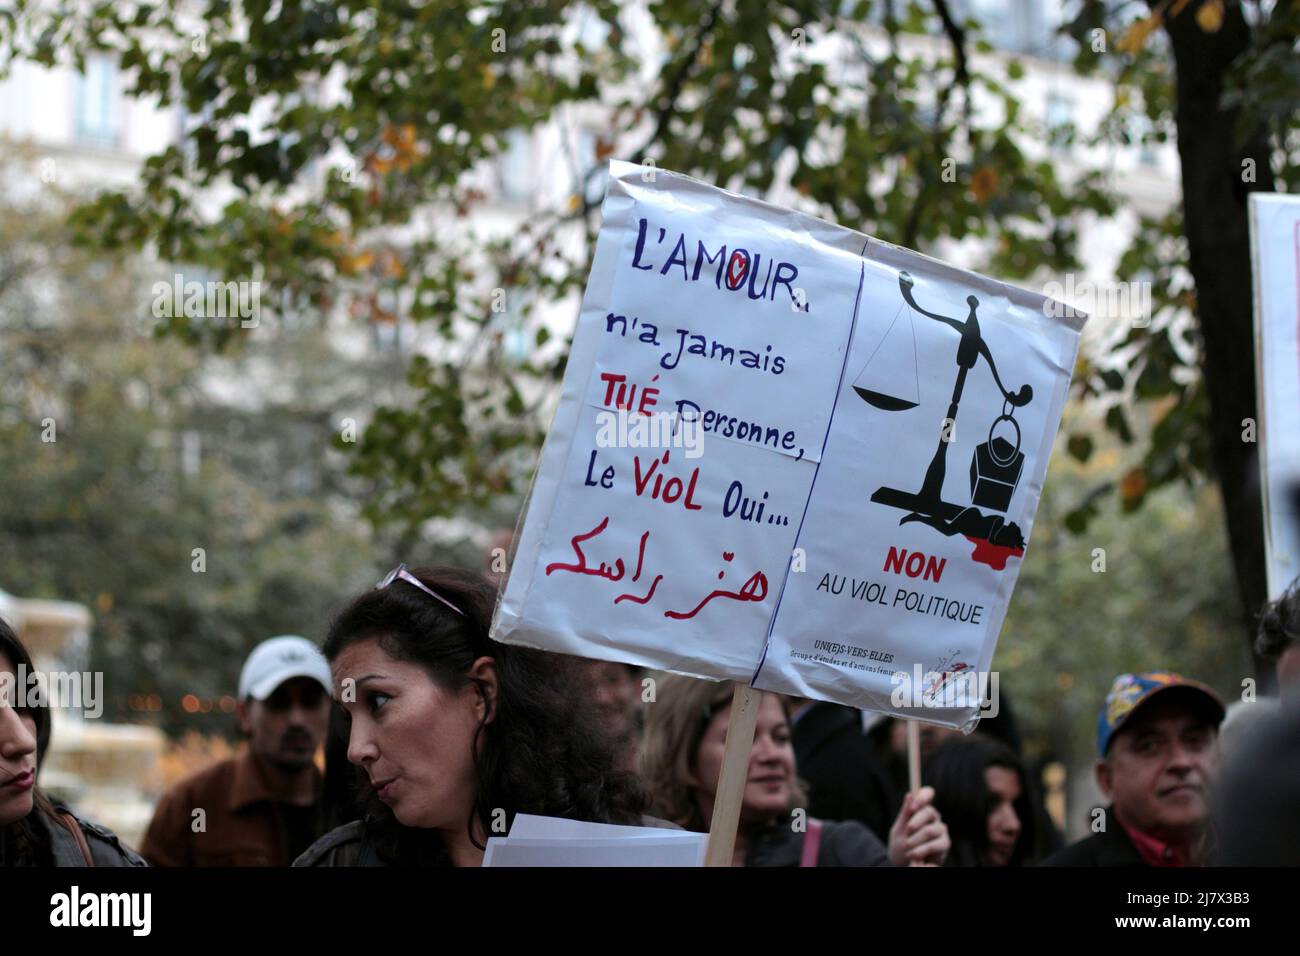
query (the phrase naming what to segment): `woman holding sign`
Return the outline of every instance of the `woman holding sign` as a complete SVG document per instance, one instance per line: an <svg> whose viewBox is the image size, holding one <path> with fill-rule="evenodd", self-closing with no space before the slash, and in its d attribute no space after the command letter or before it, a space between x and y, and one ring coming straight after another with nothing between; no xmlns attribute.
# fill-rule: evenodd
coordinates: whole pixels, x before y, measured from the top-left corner
<svg viewBox="0 0 1300 956"><path fill-rule="evenodd" d="M950 845L946 826L932 804L934 793L928 786L908 795L890 833L888 849L857 821L825 822L806 817L806 800L798 783L787 706L782 696L763 692L748 767L733 866L831 866L942 865ZM707 831L712 812L733 698L733 686L672 675L660 681L656 702L649 710L643 754L643 779L651 792L655 813L689 830Z"/></svg>
<svg viewBox="0 0 1300 956"><path fill-rule="evenodd" d="M496 592L479 576L449 569L408 570L402 564L375 589L354 599L335 619L323 648L333 671L335 693L349 724L347 759L357 767L358 806L364 817L328 833L296 860L295 866L407 865L480 866L488 837L505 834L519 812L597 822L640 824L643 795L633 775L617 770L617 755L586 695L573 692L586 684L578 660L491 641L487 635Z"/></svg>

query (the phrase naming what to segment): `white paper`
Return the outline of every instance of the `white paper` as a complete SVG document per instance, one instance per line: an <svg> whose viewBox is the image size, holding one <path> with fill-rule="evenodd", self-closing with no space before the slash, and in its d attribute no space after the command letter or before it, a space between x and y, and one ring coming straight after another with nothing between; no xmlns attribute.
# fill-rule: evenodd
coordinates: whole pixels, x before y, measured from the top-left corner
<svg viewBox="0 0 1300 956"><path fill-rule="evenodd" d="M692 843L697 842L703 835L684 830L655 827L645 827L605 824L526 814L516 814L508 834L508 838L545 839L616 839L620 838L637 839L645 838L664 839L678 839Z"/></svg>
<svg viewBox="0 0 1300 956"><path fill-rule="evenodd" d="M489 838L483 863L484 867L698 867L703 856L700 847L692 842L669 838L651 839L541 839Z"/></svg>
<svg viewBox="0 0 1300 956"><path fill-rule="evenodd" d="M1276 599L1300 573L1300 197L1276 194L1250 193L1249 203L1255 295L1255 333L1259 422L1258 438L1265 518L1268 587L1269 599Z"/></svg>

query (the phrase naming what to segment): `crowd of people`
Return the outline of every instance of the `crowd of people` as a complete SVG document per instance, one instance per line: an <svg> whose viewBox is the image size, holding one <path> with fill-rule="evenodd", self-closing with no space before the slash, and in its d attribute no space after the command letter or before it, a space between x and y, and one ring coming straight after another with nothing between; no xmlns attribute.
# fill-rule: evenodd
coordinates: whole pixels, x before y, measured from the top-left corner
<svg viewBox="0 0 1300 956"><path fill-rule="evenodd" d="M44 793L36 780L51 741L49 709L0 699L0 866L478 866L490 836L505 834L517 813L599 822L708 831L731 717L732 685L670 675L650 678L631 666L586 660L495 642L488 635L496 589L481 575L444 568L411 571L400 565L380 586L357 596L337 614L321 647L297 635L271 638L254 648L241 671L235 717L247 745L242 752L180 782L161 797L138 852ZM1004 694L999 715L967 735L928 724L922 737L922 787L910 789L902 722L826 702L762 693L743 792L734 866L1175 866L1300 863L1300 706L1288 707L1300 694L1300 586L1294 585L1261 616L1259 649L1276 662L1284 705L1224 748L1220 735L1228 710L1210 686L1168 671L1119 675L1099 707L1095 776L1107 804L1092 811L1089 836L1066 847L1027 762ZM0 620L0 672L34 671L31 655L9 625Z"/></svg>

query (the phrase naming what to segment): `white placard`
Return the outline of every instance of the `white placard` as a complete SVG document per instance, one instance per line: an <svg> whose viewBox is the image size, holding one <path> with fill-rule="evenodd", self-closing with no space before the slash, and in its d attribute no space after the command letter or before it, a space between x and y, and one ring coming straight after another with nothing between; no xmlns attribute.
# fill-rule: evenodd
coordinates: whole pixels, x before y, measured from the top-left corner
<svg viewBox="0 0 1300 956"><path fill-rule="evenodd" d="M1300 196L1258 193L1249 194L1249 206L1254 288L1258 411L1260 416L1258 435L1264 510L1269 599L1276 599L1300 573Z"/></svg>
<svg viewBox="0 0 1300 956"><path fill-rule="evenodd" d="M959 725L972 719L979 697L946 706L944 675L986 672L1027 540L1069 381L1083 316L1064 317L1049 300L814 218L739 196L664 170L614 162L593 264L555 418L550 430L492 635L498 640L719 679ZM900 706L896 674L935 671Z"/></svg>
<svg viewBox="0 0 1300 956"><path fill-rule="evenodd" d="M659 838L635 839L563 839L489 838L483 862L483 867L700 867L706 834L697 834L694 842Z"/></svg>
<svg viewBox="0 0 1300 956"><path fill-rule="evenodd" d="M669 866L696 867L702 865L707 835L678 829L601 824L551 817L521 814L514 818L508 836L488 839L483 863L483 867L520 866Z"/></svg>

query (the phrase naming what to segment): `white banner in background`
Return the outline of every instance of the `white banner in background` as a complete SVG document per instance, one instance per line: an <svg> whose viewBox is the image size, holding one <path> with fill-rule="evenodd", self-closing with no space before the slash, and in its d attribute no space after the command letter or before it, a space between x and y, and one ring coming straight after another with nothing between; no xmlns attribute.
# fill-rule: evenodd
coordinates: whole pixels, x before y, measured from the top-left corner
<svg viewBox="0 0 1300 956"><path fill-rule="evenodd" d="M966 672L987 672L1030 529L1074 362L1082 317L1058 318L1046 299L808 216L729 193L672 172L614 162L592 268L554 422L549 432L511 571L492 628L496 640L718 679L961 726L978 710L978 697L950 702L942 692Z"/></svg>
<svg viewBox="0 0 1300 956"><path fill-rule="evenodd" d="M1276 599L1300 573L1300 197L1280 194L1250 193L1249 203L1254 289L1258 412L1260 416L1259 443L1265 526L1269 599Z"/></svg>

